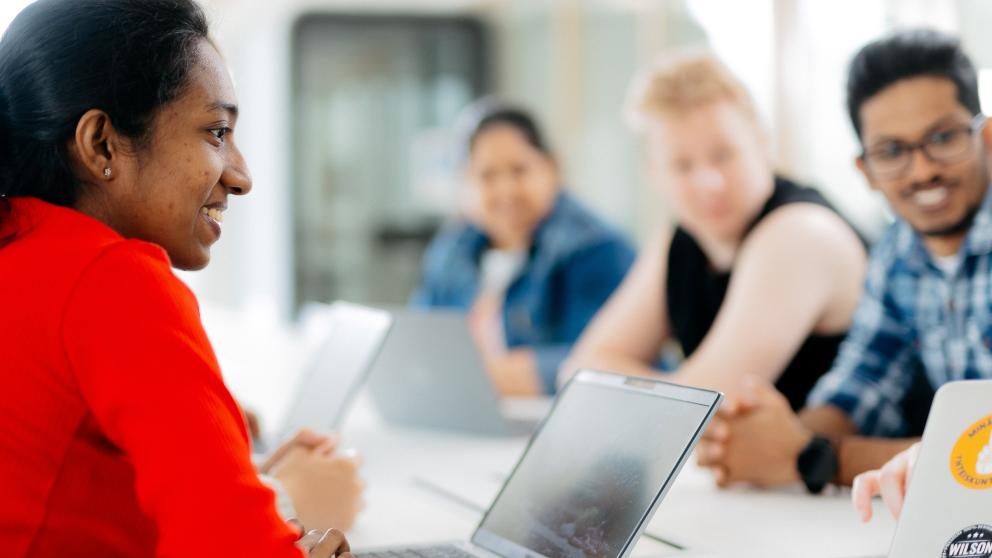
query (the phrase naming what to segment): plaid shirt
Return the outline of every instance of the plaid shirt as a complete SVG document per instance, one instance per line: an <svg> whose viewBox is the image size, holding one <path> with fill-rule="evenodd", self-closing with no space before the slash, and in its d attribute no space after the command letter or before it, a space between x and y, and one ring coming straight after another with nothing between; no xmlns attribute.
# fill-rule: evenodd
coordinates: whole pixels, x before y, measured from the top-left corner
<svg viewBox="0 0 992 558"><path fill-rule="evenodd" d="M873 249L869 263L864 297L855 313L852 326L832 368L819 382L809 396L808 406L831 404L844 411L864 435L897 437L913 434L903 408L915 374L920 370L934 389L949 381L992 377L992 211L992 191L991 187L961 247L959 264L953 275L946 275L934 262L917 234L904 222L897 220Z"/></svg>

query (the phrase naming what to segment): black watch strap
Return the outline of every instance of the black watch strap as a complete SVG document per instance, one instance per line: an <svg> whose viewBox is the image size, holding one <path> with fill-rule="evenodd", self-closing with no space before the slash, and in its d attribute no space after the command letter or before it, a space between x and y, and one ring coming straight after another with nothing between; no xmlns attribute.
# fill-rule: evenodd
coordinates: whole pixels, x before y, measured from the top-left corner
<svg viewBox="0 0 992 558"><path fill-rule="evenodd" d="M798 456L797 469L808 491L812 494L818 494L822 492L826 485L833 481L838 473L839 463L837 452L832 443L829 439L821 436L815 436Z"/></svg>

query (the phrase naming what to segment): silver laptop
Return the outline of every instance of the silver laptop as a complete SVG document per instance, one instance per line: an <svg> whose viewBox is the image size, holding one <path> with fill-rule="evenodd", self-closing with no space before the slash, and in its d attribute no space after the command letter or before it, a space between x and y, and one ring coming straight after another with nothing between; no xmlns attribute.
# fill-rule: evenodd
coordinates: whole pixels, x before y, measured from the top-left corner
<svg viewBox="0 0 992 558"><path fill-rule="evenodd" d="M269 450L301 428L307 427L320 432L326 432L339 428L356 396L360 390L390 329L392 318L388 312L381 310L344 302L334 302L326 311L326 339L303 374L296 394L284 421L264 440Z"/></svg>
<svg viewBox="0 0 992 558"><path fill-rule="evenodd" d="M889 556L893 558L987 558L992 557L992 380L950 382L937 391L926 426L918 459L913 471L903 509Z"/></svg>
<svg viewBox="0 0 992 558"><path fill-rule="evenodd" d="M356 553L358 558L442 558L463 556L517 558L616 558L628 556L677 476L722 398L719 393L660 382L586 370L579 373L564 389L468 542L428 547L393 548Z"/></svg>
<svg viewBox="0 0 992 558"><path fill-rule="evenodd" d="M512 418L503 413L499 398L485 370L482 359L469 332L465 314L452 311L393 309L394 324L374 365L368 384L372 402L381 416L388 422L402 426L449 430L486 435L530 435L538 421Z"/></svg>

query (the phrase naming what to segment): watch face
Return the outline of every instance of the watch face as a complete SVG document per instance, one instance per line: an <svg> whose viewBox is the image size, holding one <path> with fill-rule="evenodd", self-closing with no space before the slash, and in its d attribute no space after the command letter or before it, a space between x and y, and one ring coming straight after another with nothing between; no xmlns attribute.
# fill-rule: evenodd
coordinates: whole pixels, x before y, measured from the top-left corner
<svg viewBox="0 0 992 558"><path fill-rule="evenodd" d="M815 437L801 453L798 459L797 467L804 483L811 492L818 493L835 478L838 468L838 463L836 453L830 441L822 437Z"/></svg>

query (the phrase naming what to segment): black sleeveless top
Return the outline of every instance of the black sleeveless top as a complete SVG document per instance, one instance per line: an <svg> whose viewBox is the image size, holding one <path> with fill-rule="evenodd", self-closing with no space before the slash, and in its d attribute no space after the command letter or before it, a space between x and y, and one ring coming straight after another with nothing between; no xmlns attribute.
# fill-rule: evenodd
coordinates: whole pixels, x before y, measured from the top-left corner
<svg viewBox="0 0 992 558"><path fill-rule="evenodd" d="M671 242L668 263L666 297L670 321L675 336L681 344L684 354L687 358L699 347L712 325L723 302L732 273L714 271L701 247L684 229L678 226ZM817 381L832 365L845 334L825 336L812 335L807 338L781 375L775 385L796 411L804 406L807 395ZM819 192L796 184L783 178L776 177L773 193L746 232L745 237L763 219L780 207L794 203L813 203L835 211Z"/></svg>

